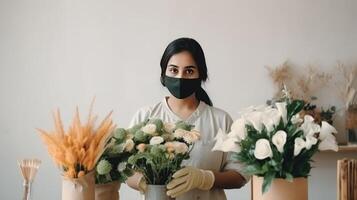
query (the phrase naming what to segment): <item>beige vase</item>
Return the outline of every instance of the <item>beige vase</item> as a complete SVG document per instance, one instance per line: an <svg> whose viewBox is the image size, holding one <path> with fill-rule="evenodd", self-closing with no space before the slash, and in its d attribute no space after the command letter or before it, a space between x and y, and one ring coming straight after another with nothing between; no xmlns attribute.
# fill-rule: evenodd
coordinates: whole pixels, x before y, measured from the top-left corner
<svg viewBox="0 0 357 200"><path fill-rule="evenodd" d="M308 198L308 182L307 178L295 178L294 177L293 182L289 182L284 179L274 179L269 190L266 193L262 194L262 189L263 177L261 177L253 176L252 181L252 189L251 187L252 195L252 200L307 200Z"/></svg>
<svg viewBox="0 0 357 200"><path fill-rule="evenodd" d="M120 183L119 181L116 181L112 182L104 184L96 184L95 187L95 200L119 200L119 193Z"/></svg>
<svg viewBox="0 0 357 200"><path fill-rule="evenodd" d="M62 184L62 200L94 200L95 194L95 189L94 191L95 183L95 179L94 172L90 172L92 173L89 173L84 176L77 179L70 179L63 177Z"/></svg>

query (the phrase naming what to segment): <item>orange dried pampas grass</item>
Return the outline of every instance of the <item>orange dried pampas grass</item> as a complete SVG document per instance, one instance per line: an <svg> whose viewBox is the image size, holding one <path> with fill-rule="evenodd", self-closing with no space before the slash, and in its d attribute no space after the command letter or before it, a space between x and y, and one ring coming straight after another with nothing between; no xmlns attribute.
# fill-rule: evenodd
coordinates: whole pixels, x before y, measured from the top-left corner
<svg viewBox="0 0 357 200"><path fill-rule="evenodd" d="M43 142L47 145L48 151L53 160L63 171L66 178L78 178L93 170L98 160L104 151L108 142L112 135L112 133L115 128L111 118L112 112L107 115L97 128L95 124L97 117L92 115L92 110L93 104L92 102L87 122L82 125L80 118L78 108L77 109L72 123L67 131L64 130L60 114L59 109L53 114L55 129L54 131L46 131L41 129L37 129Z"/></svg>

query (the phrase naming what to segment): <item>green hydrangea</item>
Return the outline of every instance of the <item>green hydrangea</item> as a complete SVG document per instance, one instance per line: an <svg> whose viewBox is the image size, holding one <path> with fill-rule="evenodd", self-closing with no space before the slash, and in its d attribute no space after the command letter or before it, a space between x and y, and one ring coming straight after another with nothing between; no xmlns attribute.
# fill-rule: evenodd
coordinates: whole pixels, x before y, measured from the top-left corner
<svg viewBox="0 0 357 200"><path fill-rule="evenodd" d="M141 122L135 125L129 129L127 130L130 132L134 134L142 128L145 124L144 122Z"/></svg>
<svg viewBox="0 0 357 200"><path fill-rule="evenodd" d="M127 134L125 129L121 128L117 128L114 132L114 138L115 138L120 141L123 141L126 137Z"/></svg>
<svg viewBox="0 0 357 200"><path fill-rule="evenodd" d="M134 134L134 139L135 141L145 143L146 139L147 141L147 136L143 131L139 130Z"/></svg>
<svg viewBox="0 0 357 200"><path fill-rule="evenodd" d="M150 152L152 154L156 156L159 156L159 154L163 153L163 149L156 145L155 145L151 147Z"/></svg>
<svg viewBox="0 0 357 200"><path fill-rule="evenodd" d="M112 169L112 166L109 161L108 161L104 159L102 160L98 163L98 164L96 168L97 173L100 175L104 175L109 174Z"/></svg>

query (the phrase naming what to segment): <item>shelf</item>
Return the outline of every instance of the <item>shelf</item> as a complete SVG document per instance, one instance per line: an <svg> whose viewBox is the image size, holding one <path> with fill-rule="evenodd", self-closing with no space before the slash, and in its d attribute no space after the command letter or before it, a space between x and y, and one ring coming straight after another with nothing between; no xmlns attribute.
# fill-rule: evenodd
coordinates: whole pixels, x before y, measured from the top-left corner
<svg viewBox="0 0 357 200"><path fill-rule="evenodd" d="M357 145L339 145L339 152L357 152Z"/></svg>

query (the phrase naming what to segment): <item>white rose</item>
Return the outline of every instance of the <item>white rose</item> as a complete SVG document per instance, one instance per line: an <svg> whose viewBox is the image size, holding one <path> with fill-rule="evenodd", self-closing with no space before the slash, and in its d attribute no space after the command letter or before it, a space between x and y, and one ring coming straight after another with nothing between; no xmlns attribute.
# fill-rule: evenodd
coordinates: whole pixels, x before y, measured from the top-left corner
<svg viewBox="0 0 357 200"><path fill-rule="evenodd" d="M186 132L183 137L184 141L188 143L189 144L191 144L197 141L198 139L199 141L200 136L199 132L195 131L189 131L191 132Z"/></svg>
<svg viewBox="0 0 357 200"><path fill-rule="evenodd" d="M173 142L167 142L163 145L165 146L168 153L171 153L175 151L175 146Z"/></svg>
<svg viewBox="0 0 357 200"><path fill-rule="evenodd" d="M323 140L331 135L333 135L333 133L337 133L337 130L327 122L326 121L322 121L321 128L319 136L320 141L321 140Z"/></svg>
<svg viewBox="0 0 357 200"><path fill-rule="evenodd" d="M254 155L257 159L262 160L266 158L271 157L273 156L269 141L266 139L260 139L256 142L255 146Z"/></svg>
<svg viewBox="0 0 357 200"><path fill-rule="evenodd" d="M294 143L294 156L296 156L300 153L303 148L305 148L305 141L301 138L295 138Z"/></svg>
<svg viewBox="0 0 357 200"><path fill-rule="evenodd" d="M157 145L162 143L163 141L164 143L164 139L162 137L158 136L155 136L151 138L150 141L150 145Z"/></svg>
<svg viewBox="0 0 357 200"><path fill-rule="evenodd" d="M190 132L182 129L176 129L173 135L174 135L175 138L183 138L184 135L188 132Z"/></svg>
<svg viewBox="0 0 357 200"><path fill-rule="evenodd" d="M188 147L185 143L174 141L176 142L173 142L175 150L176 155L177 154L181 153L183 154L187 152L188 151Z"/></svg>
<svg viewBox="0 0 357 200"><path fill-rule="evenodd" d="M234 138L238 138L238 140L243 140L245 139L247 135L246 124L247 123L245 119L244 118L240 118L233 123L231 127L231 131L228 135L228 137Z"/></svg>
<svg viewBox="0 0 357 200"><path fill-rule="evenodd" d="M171 123L164 123L164 130L169 133L172 133L173 132L175 128L175 124Z"/></svg>
<svg viewBox="0 0 357 200"><path fill-rule="evenodd" d="M274 134L272 138L272 142L276 147L278 150L278 151L282 153L284 149L284 146L286 142L287 135L285 131L279 130L281 131L278 131Z"/></svg>
<svg viewBox="0 0 357 200"><path fill-rule="evenodd" d="M141 130L145 133L152 135L153 135L157 132L156 131L157 128L155 124L148 124L144 126L144 128L143 126Z"/></svg>
<svg viewBox="0 0 357 200"><path fill-rule="evenodd" d="M143 153L144 152L146 148L146 144L142 143L141 143L137 145L136 148L139 152Z"/></svg>
<svg viewBox="0 0 357 200"><path fill-rule="evenodd" d="M124 147L125 151L129 152L134 148L134 144L135 145L133 140L132 139L128 139L128 141L127 139L124 145Z"/></svg>
<svg viewBox="0 0 357 200"><path fill-rule="evenodd" d="M282 117L284 124L287 124L287 113L286 104L287 106L286 102L279 102L274 104L276 105L276 106L279 112L281 117Z"/></svg>
<svg viewBox="0 0 357 200"><path fill-rule="evenodd" d="M123 172L125 170L127 163L126 162L122 162L118 164L117 169L119 172Z"/></svg>

